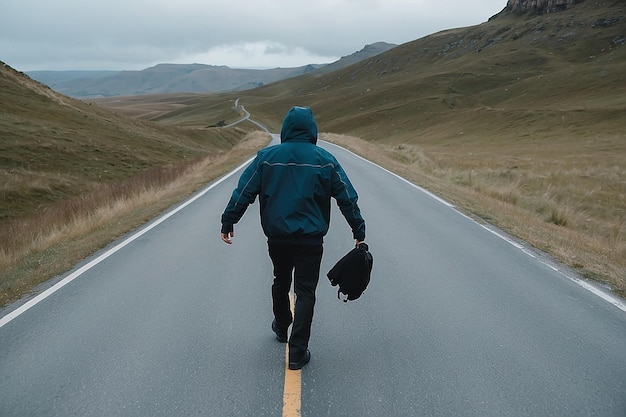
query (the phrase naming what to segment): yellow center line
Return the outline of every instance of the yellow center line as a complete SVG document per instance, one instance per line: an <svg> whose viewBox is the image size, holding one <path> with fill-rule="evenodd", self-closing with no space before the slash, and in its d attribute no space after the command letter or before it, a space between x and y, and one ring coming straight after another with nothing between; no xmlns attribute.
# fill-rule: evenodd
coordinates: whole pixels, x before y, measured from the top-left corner
<svg viewBox="0 0 626 417"><path fill-rule="evenodd" d="M289 346L287 342L285 353L285 372L282 417L301 417L301 370L289 370L288 366L289 358ZM294 298L292 293L290 296L292 312L294 310Z"/></svg>

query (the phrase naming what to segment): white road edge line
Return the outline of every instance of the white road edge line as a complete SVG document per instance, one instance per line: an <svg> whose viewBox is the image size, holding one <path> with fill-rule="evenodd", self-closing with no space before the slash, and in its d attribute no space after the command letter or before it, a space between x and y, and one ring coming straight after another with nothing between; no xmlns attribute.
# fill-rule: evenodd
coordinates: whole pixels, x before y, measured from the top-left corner
<svg viewBox="0 0 626 417"><path fill-rule="evenodd" d="M537 260L588 291L596 295L623 311L626 312L626 304L619 299L587 282L577 277L573 277L558 268L538 259L536 255L531 252L522 245L509 238L502 234L497 232L482 224L461 212L452 204L446 201L427 190L394 173L379 165L345 148L330 142L321 141L327 144L340 148L350 153L360 159L367 162L392 175L424 193L445 205L464 217L480 226L486 230L520 250L525 254Z"/></svg>
<svg viewBox="0 0 626 417"><path fill-rule="evenodd" d="M189 205L203 196L209 191L227 179L252 162L253 156L231 172L220 178L179 206L166 213L143 229L137 232L107 251L78 269L48 289L33 298L0 319L0 328L27 311L54 293L80 276L87 271L112 255L149 231L153 229Z"/></svg>

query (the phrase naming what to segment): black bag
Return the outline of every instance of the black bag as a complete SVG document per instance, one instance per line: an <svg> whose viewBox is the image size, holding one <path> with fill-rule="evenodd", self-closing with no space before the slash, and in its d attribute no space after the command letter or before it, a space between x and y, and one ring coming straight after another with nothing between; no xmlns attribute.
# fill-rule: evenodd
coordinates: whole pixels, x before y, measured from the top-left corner
<svg viewBox="0 0 626 417"><path fill-rule="evenodd" d="M358 299L366 289L370 281L371 272L373 264L373 257L366 243L360 243L353 249L336 263L327 275L332 286L339 286L338 291L338 298L345 302Z"/></svg>

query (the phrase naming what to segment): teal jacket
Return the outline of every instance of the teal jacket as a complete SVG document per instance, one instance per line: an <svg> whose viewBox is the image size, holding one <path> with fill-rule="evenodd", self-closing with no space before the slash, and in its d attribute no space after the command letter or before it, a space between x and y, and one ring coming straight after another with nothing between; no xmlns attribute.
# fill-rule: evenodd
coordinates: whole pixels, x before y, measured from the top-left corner
<svg viewBox="0 0 626 417"><path fill-rule="evenodd" d="M257 153L256 158L243 172L226 208L222 216L222 233L229 233L241 218L249 205L259 196L261 224L269 242L312 244L321 244L329 228L331 204L331 197L335 199L341 212L352 229L353 238L361 241L365 239L365 223L362 217L357 203L358 195L340 165L332 154L317 145L317 125L309 107L294 107L286 114L281 131L281 144L265 148Z"/></svg>

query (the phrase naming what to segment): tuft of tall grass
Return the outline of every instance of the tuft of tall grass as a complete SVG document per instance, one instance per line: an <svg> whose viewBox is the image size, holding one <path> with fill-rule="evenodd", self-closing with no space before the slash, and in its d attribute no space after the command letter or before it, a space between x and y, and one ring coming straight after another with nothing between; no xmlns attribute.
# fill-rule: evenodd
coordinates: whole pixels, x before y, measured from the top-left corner
<svg viewBox="0 0 626 417"><path fill-rule="evenodd" d="M561 226L566 227L568 224L568 215L566 211L566 210L559 209L557 208L553 208L548 219L549 222L554 224L558 226Z"/></svg>

